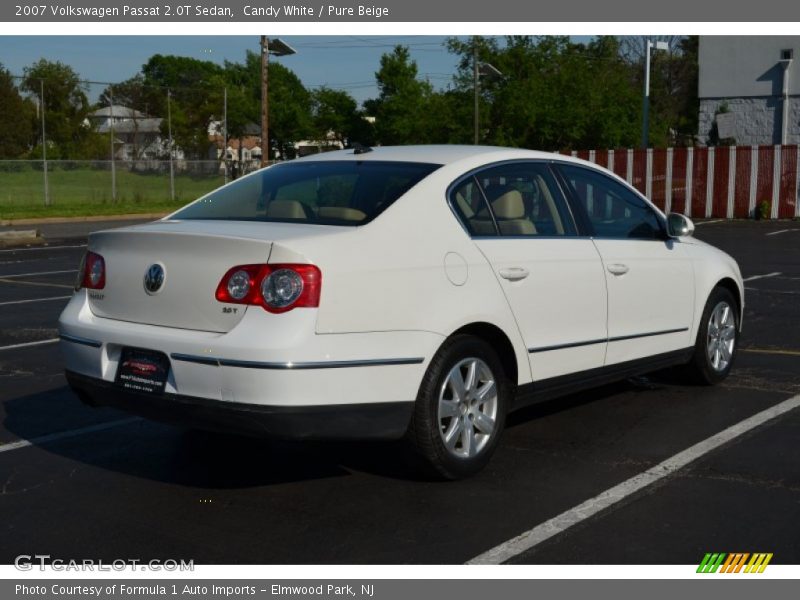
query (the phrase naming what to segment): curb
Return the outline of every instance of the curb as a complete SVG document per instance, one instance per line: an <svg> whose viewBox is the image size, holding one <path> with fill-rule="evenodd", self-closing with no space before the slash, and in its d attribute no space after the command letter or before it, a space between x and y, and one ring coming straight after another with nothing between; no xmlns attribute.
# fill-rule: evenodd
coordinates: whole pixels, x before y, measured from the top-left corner
<svg viewBox="0 0 800 600"><path fill-rule="evenodd" d="M140 213L136 214L110 215L97 215L74 217L50 217L23 219L0 220L0 226L16 226L31 225L50 224L69 223L92 222L133 220L159 219L171 213Z"/></svg>
<svg viewBox="0 0 800 600"><path fill-rule="evenodd" d="M35 229L25 230L6 231L0 232L0 247L3 248L11 246L32 245L37 245L45 243L44 238L40 236L39 231Z"/></svg>

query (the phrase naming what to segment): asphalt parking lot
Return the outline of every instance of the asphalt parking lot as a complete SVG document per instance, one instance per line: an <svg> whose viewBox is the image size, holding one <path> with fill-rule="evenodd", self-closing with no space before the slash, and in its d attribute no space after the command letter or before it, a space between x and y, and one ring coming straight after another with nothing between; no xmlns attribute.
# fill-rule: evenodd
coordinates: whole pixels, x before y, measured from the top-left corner
<svg viewBox="0 0 800 600"><path fill-rule="evenodd" d="M193 559L199 564L324 563L464 563L532 529L727 428L800 394L800 222L711 222L698 225L696 236L726 250L739 261L747 286L744 331L735 369L725 384L713 388L690 386L669 372L612 385L542 404L513 415L490 467L471 480L449 483L427 481L407 466L396 444L297 444L187 431L134 418L112 410L85 408L66 388L56 336L56 321L70 294L86 238L53 239L47 247L0 251L0 560L10 564L18 554L45 554L64 559ZM772 552L774 564L800 564L800 409L793 409L749 431L597 514L577 519L570 528L506 559L515 563L638 564L697 564L706 552Z"/></svg>

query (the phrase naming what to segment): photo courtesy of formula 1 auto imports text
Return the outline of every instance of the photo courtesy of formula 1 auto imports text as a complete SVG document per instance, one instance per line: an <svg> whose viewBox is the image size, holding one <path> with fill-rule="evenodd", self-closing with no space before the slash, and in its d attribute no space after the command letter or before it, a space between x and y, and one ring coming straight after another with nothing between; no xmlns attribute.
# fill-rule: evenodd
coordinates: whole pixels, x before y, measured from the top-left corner
<svg viewBox="0 0 800 600"><path fill-rule="evenodd" d="M776 0L718 5L677 0L668 5L618 0L566 4L334 0L326 3L220 0L181 4L165 0L51 1L0 6L0 597L21 600L238 600L386 600L505 597L791 597L800 564L800 8Z"/></svg>

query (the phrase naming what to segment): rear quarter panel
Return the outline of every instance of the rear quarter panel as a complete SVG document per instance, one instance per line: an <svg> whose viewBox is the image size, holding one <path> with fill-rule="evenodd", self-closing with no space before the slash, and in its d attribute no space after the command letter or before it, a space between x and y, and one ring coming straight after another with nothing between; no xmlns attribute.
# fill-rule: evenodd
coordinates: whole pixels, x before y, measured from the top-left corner
<svg viewBox="0 0 800 600"><path fill-rule="evenodd" d="M520 382L530 381L527 353L512 313L491 267L453 215L446 200L446 187L467 169L455 165L444 167L421 182L397 201L373 222L337 239L335 244L305 240L300 246L274 244L270 262L292 261L301 257L321 268L323 280L316 331L320 334L389 331L425 331L447 336L465 325L477 322L491 323L505 332L515 349ZM450 266L450 277L445 266L446 257Z"/></svg>

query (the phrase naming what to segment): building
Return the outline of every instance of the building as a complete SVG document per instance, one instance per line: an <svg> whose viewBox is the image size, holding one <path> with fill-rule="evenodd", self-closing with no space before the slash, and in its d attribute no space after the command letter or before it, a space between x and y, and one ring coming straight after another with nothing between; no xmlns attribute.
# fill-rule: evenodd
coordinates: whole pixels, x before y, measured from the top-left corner
<svg viewBox="0 0 800 600"><path fill-rule="evenodd" d="M121 160L151 160L164 159L168 154L168 140L163 137L161 132L162 118L152 117L129 107L118 105L100 108L88 114L88 120L92 127L99 133L110 133L113 125L115 158ZM183 159L183 153L179 148L175 148L173 158Z"/></svg>
<svg viewBox="0 0 800 600"><path fill-rule="evenodd" d="M800 144L800 36L699 36L699 144L716 144L720 139L739 145Z"/></svg>
<svg viewBox="0 0 800 600"><path fill-rule="evenodd" d="M210 145L208 156L210 160L222 161L229 164L236 162L241 173L246 173L261 167L261 148L260 127L254 123L246 123L241 139L229 136L227 146L223 153L223 123L219 121L210 121L208 131Z"/></svg>

